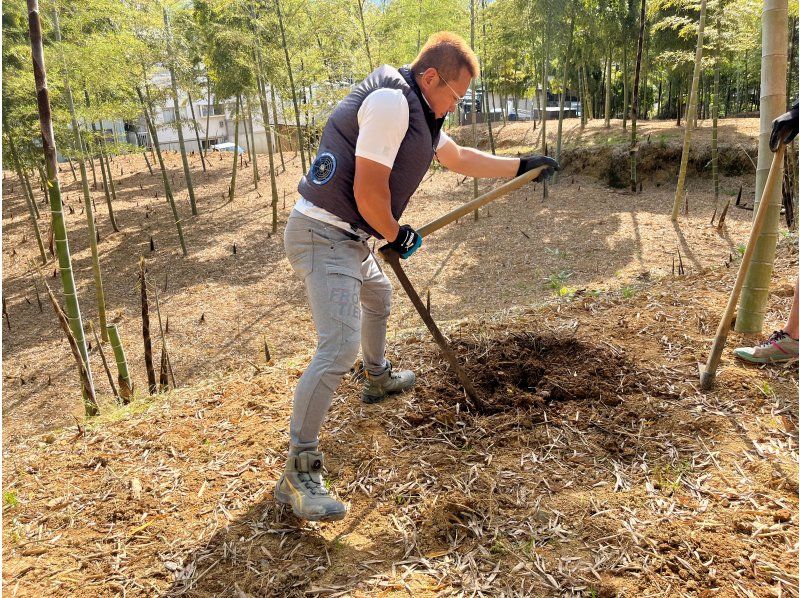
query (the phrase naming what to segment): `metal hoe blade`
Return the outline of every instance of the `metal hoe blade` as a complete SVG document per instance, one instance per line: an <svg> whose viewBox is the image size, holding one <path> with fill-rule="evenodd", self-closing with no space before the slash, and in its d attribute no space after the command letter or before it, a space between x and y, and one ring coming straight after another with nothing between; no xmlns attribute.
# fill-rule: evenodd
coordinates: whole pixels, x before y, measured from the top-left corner
<svg viewBox="0 0 800 598"><path fill-rule="evenodd" d="M453 370L473 405L484 410L489 407L488 403L481 399L469 379L466 373L458 362L455 355L421 300L399 263L399 253L387 249L380 252L386 262L388 262L420 316L433 336L441 351ZM417 229L419 236L424 237L455 221L459 218L515 190L532 181L539 176L546 166L541 166L515 178L457 208L435 220Z"/></svg>
<svg viewBox="0 0 800 598"><path fill-rule="evenodd" d="M473 386L466 373L458 362L457 358L431 316L399 263L399 256L395 251L388 250L381 253L391 267L404 290L434 338L444 356L455 373L467 396L475 407L486 409L489 405L481 399Z"/></svg>

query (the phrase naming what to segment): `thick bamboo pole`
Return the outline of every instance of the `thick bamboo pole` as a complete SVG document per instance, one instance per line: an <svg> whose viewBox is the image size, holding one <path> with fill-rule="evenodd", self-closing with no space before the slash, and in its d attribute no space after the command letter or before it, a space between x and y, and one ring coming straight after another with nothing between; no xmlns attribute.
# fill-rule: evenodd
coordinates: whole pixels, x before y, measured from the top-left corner
<svg viewBox="0 0 800 598"><path fill-rule="evenodd" d="M757 333L761 331L769 294L769 287L777 244L782 194L781 185L772 186L770 193L766 193L766 180L770 172L771 151L769 147L769 139L772 127L772 121L786 110L786 84L788 33L787 0L764 0L762 16L762 44L759 148L756 177L756 200L768 202L767 214L761 233L755 244L753 263L745 280L736 321L736 331L746 333Z"/></svg>
<svg viewBox="0 0 800 598"><path fill-rule="evenodd" d="M73 274L59 182L51 111L44 59L38 0L27 0L29 31L41 134L48 175L47 185L50 202L53 229L69 328L72 333L76 344L76 348L82 359L85 376L83 388L86 415L94 415L98 412L94 397L93 383L75 283Z"/></svg>

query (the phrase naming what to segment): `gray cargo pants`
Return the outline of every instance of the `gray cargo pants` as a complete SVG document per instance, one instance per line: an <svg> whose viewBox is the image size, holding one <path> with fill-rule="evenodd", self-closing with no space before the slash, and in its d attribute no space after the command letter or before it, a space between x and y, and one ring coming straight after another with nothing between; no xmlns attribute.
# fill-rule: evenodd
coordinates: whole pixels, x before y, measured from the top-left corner
<svg viewBox="0 0 800 598"><path fill-rule="evenodd" d="M361 344L364 367L373 374L380 374L386 367L385 352L387 320L390 312L392 287L388 279L379 267L366 242L352 239L345 231L293 210L287 222L284 237L286 255L295 273L304 283L317 333L317 346L315 354L296 386L290 430L290 451L298 452L317 449L319 432L341 378L352 367Z"/></svg>

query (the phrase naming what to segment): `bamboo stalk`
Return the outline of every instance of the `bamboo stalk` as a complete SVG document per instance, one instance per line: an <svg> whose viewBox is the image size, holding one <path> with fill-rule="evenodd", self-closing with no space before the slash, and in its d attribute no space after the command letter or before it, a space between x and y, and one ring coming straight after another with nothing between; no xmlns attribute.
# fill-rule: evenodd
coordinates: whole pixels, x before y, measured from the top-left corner
<svg viewBox="0 0 800 598"><path fill-rule="evenodd" d="M756 176L756 209L761 201L765 201L769 207L761 233L755 245L752 265L745 279L736 320L736 331L746 333L756 333L761 331L766 311L779 231L782 193L780 184L776 184L769 194L763 192L766 178L771 174L769 139L773 121L786 110L786 83L788 33L787 0L764 0L762 12L762 37L761 74L758 105L760 120L759 147Z"/></svg>
<svg viewBox="0 0 800 598"><path fill-rule="evenodd" d="M306 158L302 136L302 130L300 122L300 117L294 78L285 34L285 30L283 22L280 0L274 0L276 9L284 54L288 73L297 130L297 136L303 173L307 172Z"/></svg>
<svg viewBox="0 0 800 598"><path fill-rule="evenodd" d="M120 232L116 223L113 209L112 196L115 202L116 198L110 166L108 163L103 161L104 148L105 147L101 121L101 126L100 135L98 136L94 121L92 121L91 126L94 136L99 139L100 157L100 167L103 180L104 190L112 229L116 232ZM90 108L90 100L88 92L84 87L84 101L87 108Z"/></svg>
<svg viewBox="0 0 800 598"><path fill-rule="evenodd" d="M162 347L159 374L159 393L166 392L169 388L169 381L167 371L168 367L167 365L166 352L163 346Z"/></svg>
<svg viewBox="0 0 800 598"><path fill-rule="evenodd" d="M127 361L123 345L122 345L118 328L116 324L108 324L107 329L111 346L114 354L118 372L118 381L120 388L120 393L123 405L129 403L133 395L134 386L129 374L128 369Z"/></svg>
<svg viewBox="0 0 800 598"><path fill-rule="evenodd" d="M83 360L82 371L82 385L87 416L97 413L94 397L94 389L73 273L58 175L51 108L45 68L38 0L27 0L29 31L32 53L32 57L42 142L48 174L47 185L52 218L52 227L66 307L66 316L78 352Z"/></svg>
<svg viewBox="0 0 800 598"><path fill-rule="evenodd" d="M234 198L237 174L237 170L239 155L238 137L239 129L240 111L241 99L239 93L236 97L235 112L234 137L233 164L231 181L229 187L229 202L232 202Z"/></svg>
<svg viewBox="0 0 800 598"><path fill-rule="evenodd" d="M115 231L119 231L113 218L113 211L109 185L108 180L105 163L102 156L102 148L100 151L100 167L103 183L103 188L106 199L107 205L109 208L109 213L112 219L112 227ZM96 128L93 121L91 125L93 133L96 135ZM88 106L88 93L87 95L87 108Z"/></svg>
<svg viewBox="0 0 800 598"><path fill-rule="evenodd" d="M79 375L82 385L82 392L84 400L85 412L87 416L95 416L99 414L99 408L96 400L93 383L90 377L90 371L85 366L84 358L80 351L78 343L73 334L66 315L60 306L52 290L49 286L40 269L38 273L44 285L60 325L66 336L79 371Z"/></svg>
<svg viewBox="0 0 800 598"><path fill-rule="evenodd" d="M106 314L105 297L102 276L99 263L99 253L97 245L97 235L95 227L94 211L88 184L88 179L83 159L81 159L80 164L81 178L90 249L92 258L92 267L97 305L103 340L107 340L105 331L106 321ZM83 143L76 115L66 59L62 51L61 56L64 85L64 91L71 120L73 138L76 146L82 149ZM61 42L60 28L58 16L58 11L53 11L56 42Z"/></svg>
<svg viewBox="0 0 800 598"><path fill-rule="evenodd" d="M252 162L252 149L250 141L250 137L248 133L248 108L249 100L246 93L243 102L241 109L242 109L244 125L244 131L245 141L246 145L245 150L248 157L248 160Z"/></svg>
<svg viewBox="0 0 800 598"><path fill-rule="evenodd" d="M274 85L270 82L270 89L271 105L274 125L276 133L276 138L282 169L282 173L286 171L285 161L284 156L281 137L278 130L277 104L275 97Z"/></svg>
<svg viewBox="0 0 800 598"><path fill-rule="evenodd" d="M113 380L113 377L102 347L102 343L93 326L91 320L88 323L89 330L92 332L96 342L103 366L108 378L113 394L119 403L120 400L120 395Z"/></svg>
<svg viewBox="0 0 800 598"><path fill-rule="evenodd" d="M257 85L267 140L268 157L270 172L270 183L272 215L272 233L277 233L278 209L278 196L275 169L275 162L273 152L272 131L269 125L269 114L264 86L264 80L257 74ZM256 56L259 67L261 63L259 53Z"/></svg>
<svg viewBox="0 0 800 598"><path fill-rule="evenodd" d="M471 109L470 113L471 119L471 128L473 143L473 147L477 150L478 145L477 132L477 118L476 109L477 107L475 77L472 77L470 82L471 98ZM470 47L475 53L475 0L470 0ZM473 198L478 197L478 178L473 176ZM474 210L474 220L479 220L479 209Z"/></svg>
<svg viewBox="0 0 800 598"><path fill-rule="evenodd" d="M688 168L688 161L692 127L695 117L697 106L697 94L701 65L703 45L703 37L706 13L706 0L701 0L700 14L694 70L690 88L689 101L685 122L684 140L678 180L671 217L672 222L677 221L681 203L683 198L685 181ZM680 101L678 107L678 118L680 118Z"/></svg>
<svg viewBox="0 0 800 598"><path fill-rule="evenodd" d="M642 59L642 54L646 16L645 11L645 0L641 0L640 23L639 35L638 38L632 101L631 106L631 140L629 152L631 171L631 191L635 193L637 189L637 124L639 105L639 82Z"/></svg>
<svg viewBox="0 0 800 598"><path fill-rule="evenodd" d="M721 23L723 4L722 0L718 0L716 17L715 21L716 27L715 59L714 64L714 73L712 115L712 175L714 187L714 204L716 209L719 199L719 185L718 132L719 98L720 69L721 53L720 45L721 43Z"/></svg>
<svg viewBox="0 0 800 598"><path fill-rule="evenodd" d="M605 102L604 125L605 128L610 128L611 108L611 81L610 83L611 75L611 50L609 46L606 60L605 79Z"/></svg>
<svg viewBox="0 0 800 598"><path fill-rule="evenodd" d="M196 141L198 146L198 152L200 156L203 172L207 172L205 160L205 156L201 144L199 134L199 127L197 122L194 108L191 96L191 93L187 90L188 103L190 108L191 116L193 124L193 128L195 132Z"/></svg>
<svg viewBox="0 0 800 598"><path fill-rule="evenodd" d="M47 259L42 238L37 219L39 216L35 201L29 191L29 187L26 187L19 160L16 151L12 135L6 121L6 114L4 110L3 115L3 126L9 141L9 147L11 154L13 164L19 178L23 193L26 198L26 202L34 231L35 236L40 253L41 260L43 265L47 263Z"/></svg>
<svg viewBox="0 0 800 598"><path fill-rule="evenodd" d="M160 304L158 290L154 288L158 323L159 323L160 336L163 350L171 379L173 388L176 388L176 383L167 345L164 326L162 324L162 320L160 310Z"/></svg>
<svg viewBox="0 0 800 598"><path fill-rule="evenodd" d="M145 99L140 89L137 86L136 91L143 109L146 124L150 133L153 143L154 148L160 167L166 196L169 204L172 211L183 255L188 255L184 239L180 216L177 209L167 175L166 169L161 152L156 129L150 116Z"/></svg>
<svg viewBox="0 0 800 598"><path fill-rule="evenodd" d="M113 215L113 204L111 203L117 201L114 180L111 167L110 156L107 151L105 143L101 134L101 149L100 160L102 164L104 157L105 159L105 164L107 172L112 202L108 203L109 213L112 225L115 232L119 232L119 229L116 224L115 218ZM101 130L102 128L102 120L101 122Z"/></svg>
<svg viewBox="0 0 800 598"><path fill-rule="evenodd" d="M175 74L175 57L172 48L172 33L168 13L166 7L163 7L163 17L165 30L166 48L168 59L168 69L170 77L170 86L172 94L172 102L175 115L175 120L182 163L192 216L198 215L192 179L188 161L183 133L182 120L178 99L178 93Z"/></svg>
<svg viewBox="0 0 800 598"><path fill-rule="evenodd" d="M566 97L567 89L568 68L570 65L570 60L572 53L572 48L574 33L574 9L570 19L570 35L566 53L565 54L563 60L562 85L562 90L559 96L559 116L557 128L556 155L556 161L560 163L561 157L564 111L564 106ZM558 179L558 172L554 173L553 181L554 185Z"/></svg>
<svg viewBox="0 0 800 598"><path fill-rule="evenodd" d="M151 395L156 394L157 390L153 361L151 338L150 334L149 307L147 293L147 288L145 262L143 256L140 260L140 272L139 276L140 282L141 311L142 321L142 334L144 346L144 356L148 382L148 388Z"/></svg>
<svg viewBox="0 0 800 598"><path fill-rule="evenodd" d="M248 121L245 127L246 133L249 123L250 135L250 155L252 164L254 189L258 189L259 174L257 156L255 149L255 145L254 130L250 98L246 96L247 116Z"/></svg>
<svg viewBox="0 0 800 598"><path fill-rule="evenodd" d="M147 153L145 149L143 147L142 154L144 157L146 164L147 167L151 176L154 174L148 156L147 158Z"/></svg>
<svg viewBox="0 0 800 598"><path fill-rule="evenodd" d="M28 174L24 164L20 157L20 165L24 181L28 194L33 202L36 211L37 219L41 216L33 193L32 188ZM44 197L42 201L42 205L47 205L48 196L46 191Z"/></svg>
<svg viewBox="0 0 800 598"><path fill-rule="evenodd" d="M70 167L74 182L75 181L77 181L77 177L76 173L71 157L67 157L67 160Z"/></svg>

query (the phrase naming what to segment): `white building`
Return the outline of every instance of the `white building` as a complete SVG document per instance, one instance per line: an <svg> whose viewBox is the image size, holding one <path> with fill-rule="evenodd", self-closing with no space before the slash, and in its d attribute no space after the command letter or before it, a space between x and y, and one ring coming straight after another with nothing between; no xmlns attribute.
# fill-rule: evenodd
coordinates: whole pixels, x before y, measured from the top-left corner
<svg viewBox="0 0 800 598"><path fill-rule="evenodd" d="M268 148L265 128L262 120L260 102L251 101L253 131L247 116L247 103L243 99L239 114L239 132L238 139L234 141L235 121L235 99L229 99L219 103L212 94L210 105L207 97L193 98L190 107L188 94L179 88L178 92L179 114L177 120L170 93L163 105L154 106L153 117L161 149L179 151L178 129L175 122L180 119L186 152L196 151L201 147L209 147L219 143L234 142L243 148L247 148L249 143L245 136L252 134L255 153L266 153ZM152 141L143 116L135 123L128 123L125 127L125 139L128 143L150 148ZM160 88L170 88L169 72L164 71L153 76L152 81L153 85ZM276 95L277 105L278 125L285 124L280 103ZM196 132L192 118L192 106L197 125ZM276 142L274 130L272 133L272 143ZM268 120L272 121L271 106Z"/></svg>

